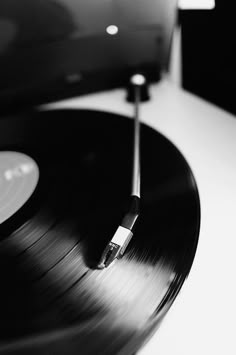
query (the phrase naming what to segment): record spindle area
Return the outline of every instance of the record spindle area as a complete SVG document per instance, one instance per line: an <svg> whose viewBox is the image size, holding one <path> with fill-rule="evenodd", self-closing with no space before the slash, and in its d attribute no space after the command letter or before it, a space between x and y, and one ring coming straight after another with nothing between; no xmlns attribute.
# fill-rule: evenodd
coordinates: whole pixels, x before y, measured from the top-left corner
<svg viewBox="0 0 236 355"><path fill-rule="evenodd" d="M198 192L193 175L185 159L172 143L156 131L142 124L141 131L142 201L140 218L134 235L122 259L118 260L106 269L98 270L96 266L102 251L113 234L123 215L130 192L132 165L132 143L133 119L109 113L86 110L56 110L36 112L0 121L0 152L10 151L23 153L33 159L39 168L39 179L35 190L25 204L12 216L0 225L0 274L1 282L0 305L0 353L19 354L43 354L48 353L65 354L66 349L72 354L107 354L129 354L136 351L145 341L170 307L190 270L197 245L200 220L200 208Z"/></svg>

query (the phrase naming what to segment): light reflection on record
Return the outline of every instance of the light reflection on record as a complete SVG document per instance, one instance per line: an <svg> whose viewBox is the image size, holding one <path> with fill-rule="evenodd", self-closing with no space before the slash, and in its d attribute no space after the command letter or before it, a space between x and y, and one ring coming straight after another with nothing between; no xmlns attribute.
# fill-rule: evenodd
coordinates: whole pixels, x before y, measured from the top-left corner
<svg viewBox="0 0 236 355"><path fill-rule="evenodd" d="M94 268L104 248L120 221L130 192L132 163L132 120L116 115L101 112L78 110L60 110L35 113L30 117L22 118L20 128L17 119L3 123L9 125L9 137L2 137L0 121L0 135L1 149L17 150L30 156L39 165L40 177L36 193L29 202L31 214L25 208L20 225L18 218L16 223L4 225L4 237L1 241L1 275L3 292L0 297L1 317L1 341L16 348L16 341L28 338L22 342L25 354L35 351L45 351L60 354L67 348L67 353L98 354L129 354L136 351L150 335L172 303L189 272L195 253L198 237L200 216L199 199L195 181L188 165L180 153L167 139L151 128L143 126L141 132L142 196L141 215L134 235L123 258L118 260L107 269L99 270Z"/></svg>

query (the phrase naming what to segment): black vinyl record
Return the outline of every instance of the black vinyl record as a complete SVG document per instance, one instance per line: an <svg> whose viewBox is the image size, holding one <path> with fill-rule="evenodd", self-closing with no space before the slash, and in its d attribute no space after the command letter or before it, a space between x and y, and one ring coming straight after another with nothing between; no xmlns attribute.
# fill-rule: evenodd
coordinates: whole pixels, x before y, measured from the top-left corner
<svg viewBox="0 0 236 355"><path fill-rule="evenodd" d="M152 128L142 124L141 131L141 212L135 233L122 259L118 260L106 269L99 270L95 267L107 242L111 239L123 216L130 193L132 169L133 121L123 116L89 110L56 110L30 113L21 117L13 117L0 121L0 150L20 152L30 156L38 165L40 174L37 186L29 200L12 216L0 225L0 276L1 282L0 305L0 353L31 354L133 354L141 347L157 327L175 298L190 270L197 244L200 221L200 204L196 184L190 168L181 154L172 143Z"/></svg>

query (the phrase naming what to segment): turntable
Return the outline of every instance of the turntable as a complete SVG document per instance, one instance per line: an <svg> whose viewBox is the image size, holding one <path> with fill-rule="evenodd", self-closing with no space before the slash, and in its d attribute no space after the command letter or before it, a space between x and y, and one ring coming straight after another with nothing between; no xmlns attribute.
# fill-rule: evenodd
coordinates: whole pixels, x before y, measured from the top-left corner
<svg viewBox="0 0 236 355"><path fill-rule="evenodd" d="M228 308L233 297L229 268L233 266L232 229L233 217L229 204L233 207L235 198L231 196L234 187L235 173L232 161L236 147L236 124L230 115L177 88L162 72L167 69L170 42L175 16L175 1L137 1L137 8L131 1L107 2L97 5L91 2L56 1L25 1L25 7L9 0L0 4L0 26L5 30L1 42L1 67L2 87L0 92L1 112L0 128L1 258L1 325L0 354L170 354L209 353L213 341L211 331L204 338L204 333L215 321L216 306L224 293L223 286L230 288ZM110 254L110 243L119 242L116 232L118 225L130 232L123 255ZM147 81L148 86L128 80L138 74ZM228 246L228 258L222 262L223 236ZM133 189L135 177L141 168L140 189ZM132 215L135 226L127 224L126 216ZM201 204L201 229L199 245L197 249L200 224L200 200ZM135 174L136 147L139 164ZM194 347L197 335L208 342L199 341ZM132 201L140 199L140 209ZM126 215L130 194L132 202ZM219 311L221 320L229 319ZM115 256L107 265L110 255Z"/></svg>

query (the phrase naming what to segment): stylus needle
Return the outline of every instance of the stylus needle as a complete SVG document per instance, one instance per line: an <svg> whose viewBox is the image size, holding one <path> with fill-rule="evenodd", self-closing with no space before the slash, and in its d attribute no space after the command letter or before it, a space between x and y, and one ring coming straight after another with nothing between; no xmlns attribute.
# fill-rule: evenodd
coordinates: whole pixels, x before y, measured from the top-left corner
<svg viewBox="0 0 236 355"><path fill-rule="evenodd" d="M122 257L130 241L133 236L133 230L137 219L139 215L140 197L140 128L139 113L141 97L141 87L146 84L146 80L144 76L140 74L136 74L131 77L131 84L134 89L134 134L133 157L133 165L132 188L130 199L130 203L128 211L125 215L121 223L117 229L113 237L107 245L103 253L99 263L97 267L102 269L109 266L117 259Z"/></svg>

